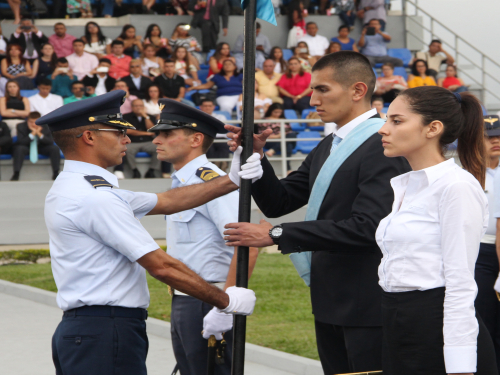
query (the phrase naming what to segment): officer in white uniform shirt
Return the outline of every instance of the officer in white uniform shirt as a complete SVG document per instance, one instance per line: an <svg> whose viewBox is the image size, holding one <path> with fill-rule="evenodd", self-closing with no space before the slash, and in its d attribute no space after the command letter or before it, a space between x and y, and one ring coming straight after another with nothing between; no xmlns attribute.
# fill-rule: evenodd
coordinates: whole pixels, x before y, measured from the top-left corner
<svg viewBox="0 0 500 375"><path fill-rule="evenodd" d="M228 177L222 177L211 182L159 194L137 193L118 189L118 180L106 168L120 164L130 141L125 130L135 128L123 120L119 109L126 93L118 90L101 96L68 104L37 120L37 124L47 124L53 133L54 139L66 157L64 169L54 183L46 198L45 221L49 232L53 274L58 289L57 302L65 314L52 339L53 359L57 375L102 374L146 374L146 359L148 343L145 327L149 295L144 268L157 279L219 308L218 312L251 314L255 303L254 291L242 288L229 288L226 293L206 282L181 262L171 257L161 250L138 220L147 214L170 214L192 208L237 189L239 162ZM259 163L255 163L254 173L249 178L259 174Z"/></svg>
<svg viewBox="0 0 500 375"><path fill-rule="evenodd" d="M235 191L197 207L166 216L167 236L167 253L185 264L206 281L222 289L235 284L236 261L232 262L234 250L226 246L223 237L224 225L238 220L239 192ZM203 184L227 174L207 160L206 152L211 146L217 134L225 134L224 123L209 114L191 108L172 99L160 99L159 104L163 109L158 124L149 131L160 132L153 142L157 148L158 159L172 164L175 170L172 176L172 189L190 185ZM204 332L205 339L200 333L203 329L203 320L208 314L209 323L225 332L223 344L218 343L220 354L224 359L224 363L216 366L216 374L231 374L232 332L232 315L211 311L214 306L175 290L172 297L171 327L172 345L179 369L182 375L205 375L207 371L208 344L206 339L214 332ZM257 257L258 249L252 248L250 254L250 272L253 268ZM218 332L216 339L221 340L223 336ZM232 264L229 280L226 278Z"/></svg>

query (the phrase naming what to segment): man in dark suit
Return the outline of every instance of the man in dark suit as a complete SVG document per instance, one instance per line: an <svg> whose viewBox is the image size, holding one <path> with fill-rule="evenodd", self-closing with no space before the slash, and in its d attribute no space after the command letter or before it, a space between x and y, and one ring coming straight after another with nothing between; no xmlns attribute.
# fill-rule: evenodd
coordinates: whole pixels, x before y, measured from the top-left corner
<svg viewBox="0 0 500 375"><path fill-rule="evenodd" d="M31 62L41 56L41 49L43 44L48 43L48 38L31 23L33 22L29 19L23 19L20 24L15 31L11 36L9 43L19 45L23 48L24 52L23 57Z"/></svg>
<svg viewBox="0 0 500 375"><path fill-rule="evenodd" d="M124 77L120 80L125 82L129 88L130 95L134 95L141 99L145 99L146 93L148 89L152 84L151 79L142 75L141 60L135 59L130 61L130 75Z"/></svg>
<svg viewBox="0 0 500 375"><path fill-rule="evenodd" d="M202 42L203 52L208 52L212 49L216 48L220 26L220 17L222 17L223 36L227 35L229 8L228 0L190 0L188 7L194 14L190 25L195 28L198 27L202 29Z"/></svg>
<svg viewBox="0 0 500 375"><path fill-rule="evenodd" d="M384 156L380 134L375 133L350 154L335 174L324 197L316 220L284 224L274 227L265 221L260 224L236 223L226 225L227 246L266 246L278 244L283 254L313 250L311 265L311 300L315 321L318 350L325 375L382 370L381 290L378 284L378 268L382 255L375 240L375 232L381 219L390 213L394 197L390 182L391 178L409 171L409 164L403 158L388 158ZM307 204L315 181L333 146L343 139L357 126L363 126L368 119L380 116L369 107L376 80L368 60L360 54L346 50L323 57L314 65L311 84L313 91L310 104L315 106L323 122L336 122L337 128L333 135L327 136L307 157L298 170L281 180L277 178L268 160L262 159L264 177L252 184L252 194L258 206L267 217L278 217L290 213ZM270 129L260 135L254 135L254 150L263 156L263 148ZM240 129L225 125L237 135L230 134L232 149L240 140Z"/></svg>
<svg viewBox="0 0 500 375"><path fill-rule="evenodd" d="M26 122L21 123L17 125L17 141L14 145L13 156L14 162L13 160L14 173L10 181L18 181L24 158L28 155L30 155L32 142L36 142L36 147L35 151L37 151L36 158L37 160L39 154L50 157L53 174L52 179L55 180L59 173L60 161L60 151L59 147L55 145L52 135L47 125L39 126L35 122L40 116L40 112L31 112L28 117Z"/></svg>

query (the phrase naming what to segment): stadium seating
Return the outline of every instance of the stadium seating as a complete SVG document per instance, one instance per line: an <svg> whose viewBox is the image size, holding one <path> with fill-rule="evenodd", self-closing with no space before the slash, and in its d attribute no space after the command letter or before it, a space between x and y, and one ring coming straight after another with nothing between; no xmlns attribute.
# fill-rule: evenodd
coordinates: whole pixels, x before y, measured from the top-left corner
<svg viewBox="0 0 500 375"><path fill-rule="evenodd" d="M284 60L287 61L293 56L293 51L290 49L282 49L283 55Z"/></svg>
<svg viewBox="0 0 500 375"><path fill-rule="evenodd" d="M31 90L20 90L20 93L22 97L27 97L27 98L35 95L38 94L39 90L38 89L35 89Z"/></svg>
<svg viewBox="0 0 500 375"><path fill-rule="evenodd" d="M284 115L286 119L294 119L292 120L298 119L297 114L294 109L285 109L284 111ZM292 131L303 131L307 128L301 123L290 123Z"/></svg>
<svg viewBox="0 0 500 375"><path fill-rule="evenodd" d="M301 119L306 119L309 114L309 113L314 112L316 111L314 107L313 109L306 109L302 111ZM324 126L316 126L310 129L318 131L324 131ZM301 123L305 130L306 127L307 129L308 124L306 123ZM320 121L319 119L318 121Z"/></svg>
<svg viewBox="0 0 500 375"><path fill-rule="evenodd" d="M413 56L412 55L411 51L406 48L389 48L388 51L388 56L398 58L402 60L405 67L408 67L411 60Z"/></svg>
<svg viewBox="0 0 500 375"><path fill-rule="evenodd" d="M228 120L232 118L230 113L226 111L216 111L218 110L214 111L214 114L217 114L225 116Z"/></svg>
<svg viewBox="0 0 500 375"><path fill-rule="evenodd" d="M297 141L296 148L295 146L294 152L300 151L304 154L308 154L309 153L318 145L320 141L308 140L310 141ZM297 138L321 138L321 136L320 132L316 131L303 131L298 133Z"/></svg>
<svg viewBox="0 0 500 375"><path fill-rule="evenodd" d="M199 80L203 83L206 83L207 81L208 74L209 70L207 69L201 69L197 72Z"/></svg>
<svg viewBox="0 0 500 375"><path fill-rule="evenodd" d="M404 81L408 81L408 75L406 69L403 67L395 67L394 70L394 75L398 75L403 77L406 80Z"/></svg>

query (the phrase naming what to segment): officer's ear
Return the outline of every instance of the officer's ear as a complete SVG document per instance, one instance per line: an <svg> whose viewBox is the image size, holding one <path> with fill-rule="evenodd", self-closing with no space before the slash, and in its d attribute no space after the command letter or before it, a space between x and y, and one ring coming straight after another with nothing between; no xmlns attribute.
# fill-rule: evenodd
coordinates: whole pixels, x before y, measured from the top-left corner
<svg viewBox="0 0 500 375"><path fill-rule="evenodd" d="M94 132L90 130L86 130L82 132L82 134L81 139L83 140L85 144L93 146L95 143L96 132Z"/></svg>
<svg viewBox="0 0 500 375"><path fill-rule="evenodd" d="M193 134L191 146L193 147L191 148L197 148L202 146L204 139L204 134L198 132Z"/></svg>

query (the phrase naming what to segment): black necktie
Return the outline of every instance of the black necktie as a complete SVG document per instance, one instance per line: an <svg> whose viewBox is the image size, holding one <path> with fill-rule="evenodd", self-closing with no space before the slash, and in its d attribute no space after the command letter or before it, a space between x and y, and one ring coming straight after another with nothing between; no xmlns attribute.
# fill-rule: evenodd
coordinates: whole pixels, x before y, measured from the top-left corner
<svg viewBox="0 0 500 375"><path fill-rule="evenodd" d="M25 34L27 35L26 45L27 53L28 57L33 57L34 51L34 46L33 41L30 33Z"/></svg>

